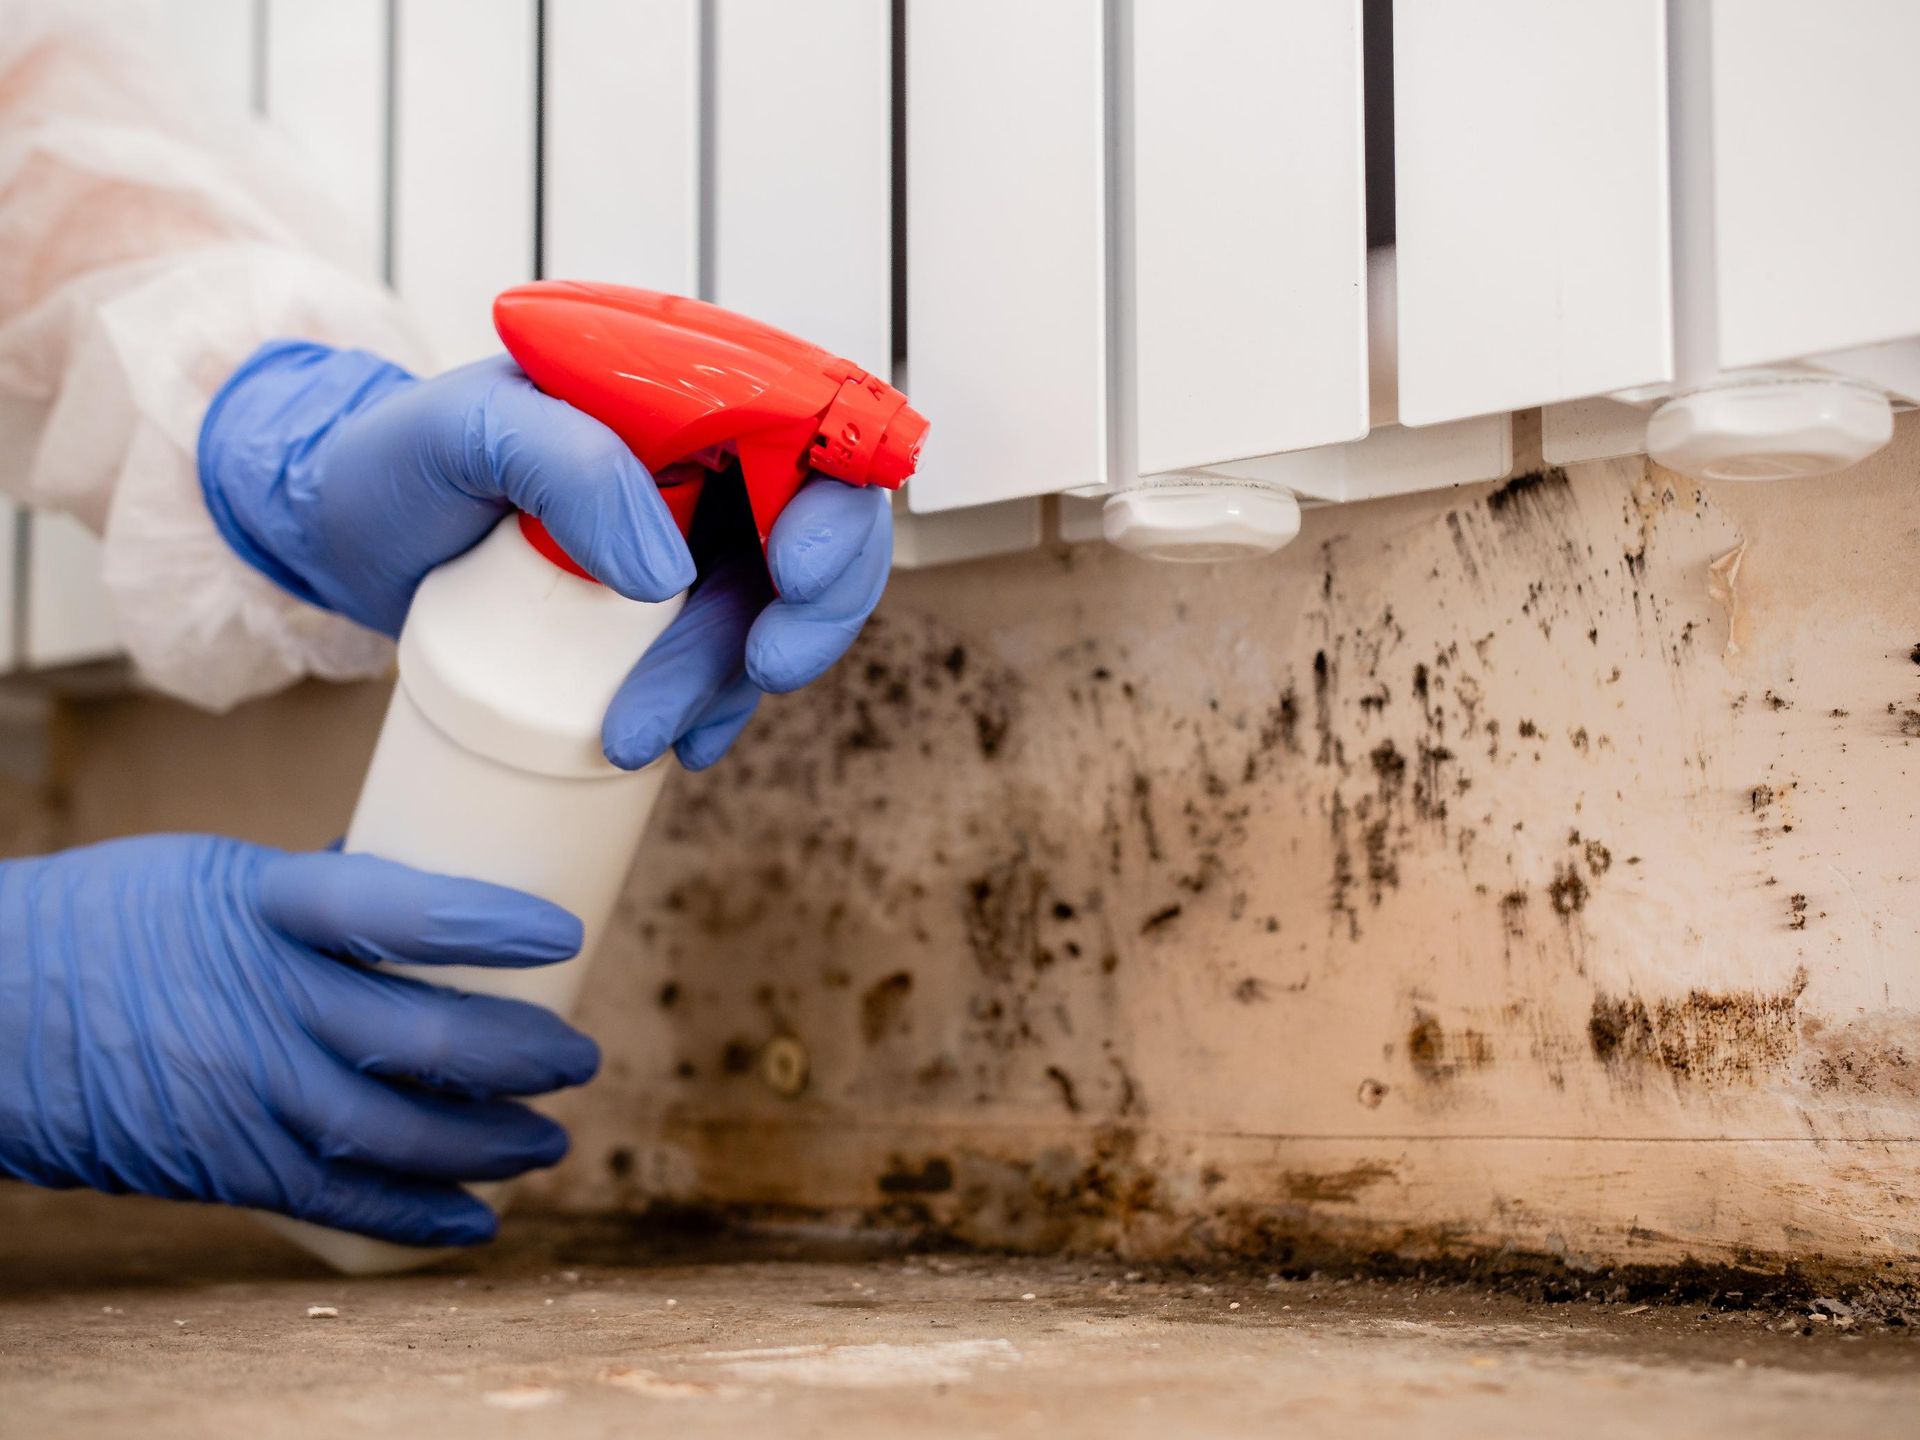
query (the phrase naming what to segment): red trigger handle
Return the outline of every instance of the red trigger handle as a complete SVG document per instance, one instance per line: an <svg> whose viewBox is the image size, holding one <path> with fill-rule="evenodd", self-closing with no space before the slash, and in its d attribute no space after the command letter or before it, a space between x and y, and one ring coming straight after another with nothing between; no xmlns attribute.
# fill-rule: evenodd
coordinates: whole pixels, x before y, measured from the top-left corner
<svg viewBox="0 0 1920 1440"><path fill-rule="evenodd" d="M611 285L544 280L504 291L493 304L496 329L509 352L537 387L608 424L656 477L692 458L729 448L737 458L763 551L780 514L813 471L851 484L898 488L916 468L928 424L894 387L829 352L762 322L686 297ZM534 518L522 516L521 530L540 553L575 575L586 575ZM698 481L661 488L685 535L701 489Z"/></svg>

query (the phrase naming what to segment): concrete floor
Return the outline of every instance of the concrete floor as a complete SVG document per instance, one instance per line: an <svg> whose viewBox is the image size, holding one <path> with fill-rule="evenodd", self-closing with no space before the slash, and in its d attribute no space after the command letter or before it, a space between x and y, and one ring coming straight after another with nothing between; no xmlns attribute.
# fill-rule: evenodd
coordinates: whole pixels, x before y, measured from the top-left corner
<svg viewBox="0 0 1920 1440"><path fill-rule="evenodd" d="M1458 1285L1135 1271L1118 1262L913 1253L830 1236L644 1238L623 1224L516 1221L509 1241L433 1274L362 1281L324 1275L237 1214L0 1186L0 1436L450 1437L757 1434L837 1437L1032 1434L1061 1437L1338 1435L1342 1437L1604 1435L1885 1436L1920 1434L1920 1337L1875 1320L1811 1319L1803 1307L1741 1311L1580 1301L1547 1305Z"/></svg>

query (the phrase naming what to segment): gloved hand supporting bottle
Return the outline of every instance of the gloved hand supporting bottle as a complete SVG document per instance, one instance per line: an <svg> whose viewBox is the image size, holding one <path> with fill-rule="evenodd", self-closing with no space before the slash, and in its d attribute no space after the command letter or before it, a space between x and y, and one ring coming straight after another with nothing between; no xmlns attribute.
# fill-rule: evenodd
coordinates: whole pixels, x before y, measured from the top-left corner
<svg viewBox="0 0 1920 1440"><path fill-rule="evenodd" d="M512 1100L586 1082L600 1063L595 1042L540 1006L453 991L366 967L381 962L522 967L562 961L580 947L580 923L563 909L498 885L434 876L364 855L290 854L210 836L153 836L0 864L0 1174L53 1187L77 1186L258 1207L411 1245L470 1244L492 1236L496 1217L459 1182L508 1178L561 1159L568 1142L561 1126Z"/></svg>

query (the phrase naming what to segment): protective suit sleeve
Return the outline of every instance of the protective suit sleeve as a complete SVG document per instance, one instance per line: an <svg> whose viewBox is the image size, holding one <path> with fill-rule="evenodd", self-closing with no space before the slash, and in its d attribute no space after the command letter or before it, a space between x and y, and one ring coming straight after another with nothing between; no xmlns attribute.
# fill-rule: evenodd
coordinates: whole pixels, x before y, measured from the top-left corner
<svg viewBox="0 0 1920 1440"><path fill-rule="evenodd" d="M29 505L71 513L104 538L104 575L123 642L148 682L173 695L218 710L310 675L340 679L377 674L391 662L387 638L287 593L233 552L209 518L196 469L196 441L209 401L229 374L267 338L290 335L377 351L412 369L428 360L389 292L354 267L351 229L296 180L308 167L260 126L214 126L138 57L158 51L134 30L107 35L82 16L0 0L0 487Z"/></svg>

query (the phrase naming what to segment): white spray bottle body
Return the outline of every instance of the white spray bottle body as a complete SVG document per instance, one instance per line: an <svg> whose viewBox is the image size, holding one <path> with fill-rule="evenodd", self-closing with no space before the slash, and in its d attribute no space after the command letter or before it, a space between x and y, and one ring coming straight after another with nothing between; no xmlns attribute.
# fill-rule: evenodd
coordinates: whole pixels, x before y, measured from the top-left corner
<svg viewBox="0 0 1920 1440"><path fill-rule="evenodd" d="M578 956L554 965L524 969L405 967L416 978L461 989L522 999L570 1015L631 864L665 776L665 759L633 773L615 768L602 754L602 719L622 679L679 612L685 595L657 604L639 603L563 570L536 550L510 515L475 548L429 574L416 594L399 642L399 678L344 845L424 870L507 885L557 903L581 919L585 937ZM403 1246L272 1215L268 1223L346 1274L372 1274L418 1267L448 1252ZM497 1205L505 1186L482 1185L474 1191Z"/></svg>

